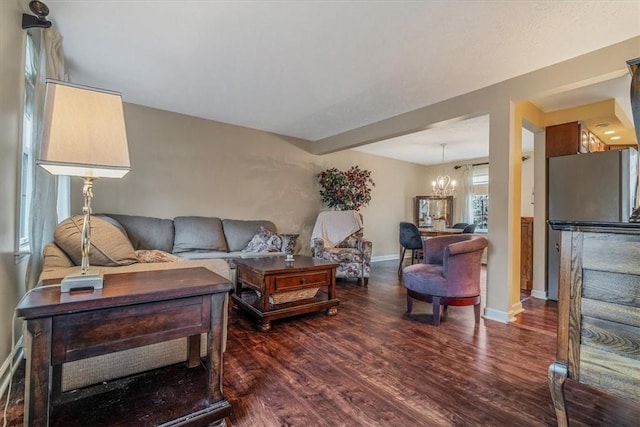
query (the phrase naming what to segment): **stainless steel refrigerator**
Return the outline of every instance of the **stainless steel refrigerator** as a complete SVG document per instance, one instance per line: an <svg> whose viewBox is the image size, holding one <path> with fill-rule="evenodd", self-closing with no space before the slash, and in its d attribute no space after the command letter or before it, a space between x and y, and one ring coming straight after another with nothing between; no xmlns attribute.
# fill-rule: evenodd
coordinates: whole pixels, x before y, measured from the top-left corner
<svg viewBox="0 0 640 427"><path fill-rule="evenodd" d="M548 159L547 185L548 189L547 218L553 220L599 221L608 222L628 222L629 216L635 204L636 187L638 174L637 169L636 150L625 149L554 157ZM559 249L560 232L548 229L547 266L547 282L548 298L554 300L558 298Z"/></svg>

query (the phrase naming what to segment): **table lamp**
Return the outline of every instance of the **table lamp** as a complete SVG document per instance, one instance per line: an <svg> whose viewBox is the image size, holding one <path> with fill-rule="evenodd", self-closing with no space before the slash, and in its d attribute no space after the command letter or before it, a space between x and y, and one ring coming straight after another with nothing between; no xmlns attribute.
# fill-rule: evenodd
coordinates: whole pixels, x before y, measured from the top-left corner
<svg viewBox="0 0 640 427"><path fill-rule="evenodd" d="M119 93L52 80L46 80L46 87L41 150L37 163L51 174L58 175L80 176L84 180L83 193L84 199L81 244L82 261L80 273L69 274L62 280L61 287L62 292L83 288L101 289L103 282L102 273L91 273L89 260L91 227L91 200L93 196L93 182L100 177L121 178L130 170L130 164L122 100Z"/></svg>

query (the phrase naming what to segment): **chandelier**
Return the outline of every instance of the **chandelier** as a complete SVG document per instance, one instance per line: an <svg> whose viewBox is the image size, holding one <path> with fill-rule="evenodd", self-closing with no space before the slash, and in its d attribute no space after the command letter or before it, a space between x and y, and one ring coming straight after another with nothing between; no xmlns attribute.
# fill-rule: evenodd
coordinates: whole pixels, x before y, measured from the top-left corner
<svg viewBox="0 0 640 427"><path fill-rule="evenodd" d="M442 174L437 176L436 180L432 182L432 195L435 196L442 197L451 196L455 197L455 191L456 181L451 179L449 175L444 174L444 152L446 144L442 143L444 144L440 144L442 148Z"/></svg>

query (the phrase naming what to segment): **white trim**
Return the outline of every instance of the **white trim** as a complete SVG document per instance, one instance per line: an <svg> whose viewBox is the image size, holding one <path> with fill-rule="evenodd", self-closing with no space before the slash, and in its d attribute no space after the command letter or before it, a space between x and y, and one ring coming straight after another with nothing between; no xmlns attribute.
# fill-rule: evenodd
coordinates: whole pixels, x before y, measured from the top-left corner
<svg viewBox="0 0 640 427"><path fill-rule="evenodd" d="M385 255L373 257L371 258L371 262L378 262L394 260L399 260L400 256L397 254L393 255ZM406 260L407 256L405 256Z"/></svg>
<svg viewBox="0 0 640 427"><path fill-rule="evenodd" d="M24 356L22 343L23 337L21 336L18 340L11 353L5 360L0 368L0 396L3 396L8 386L10 377L14 375L21 361ZM13 365L10 373L9 370L13 359Z"/></svg>
<svg viewBox="0 0 640 427"><path fill-rule="evenodd" d="M536 290L532 290L531 292L531 296L535 298L540 299L547 300L548 298L547 292L546 291Z"/></svg>
<svg viewBox="0 0 640 427"><path fill-rule="evenodd" d="M510 311L511 317L511 321L515 320L515 316L516 316L524 312L524 309L521 301L517 301L519 302L513 304L511 309Z"/></svg>
<svg viewBox="0 0 640 427"><path fill-rule="evenodd" d="M512 309L508 312L501 311L489 308L485 308L484 313L482 317L486 320L492 320L497 321L503 323L509 323L514 321L516 315L524 311L520 302L518 302L512 306Z"/></svg>

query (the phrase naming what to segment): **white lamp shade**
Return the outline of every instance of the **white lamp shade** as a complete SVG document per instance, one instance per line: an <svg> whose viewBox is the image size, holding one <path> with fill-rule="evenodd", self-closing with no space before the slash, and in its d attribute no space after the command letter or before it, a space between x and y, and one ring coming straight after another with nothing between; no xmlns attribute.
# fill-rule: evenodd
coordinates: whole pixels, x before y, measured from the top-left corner
<svg viewBox="0 0 640 427"><path fill-rule="evenodd" d="M71 176L122 178L130 169L130 163L122 100L119 93L90 88L47 79L43 127L42 144L38 164L54 175L73 175Z"/></svg>

